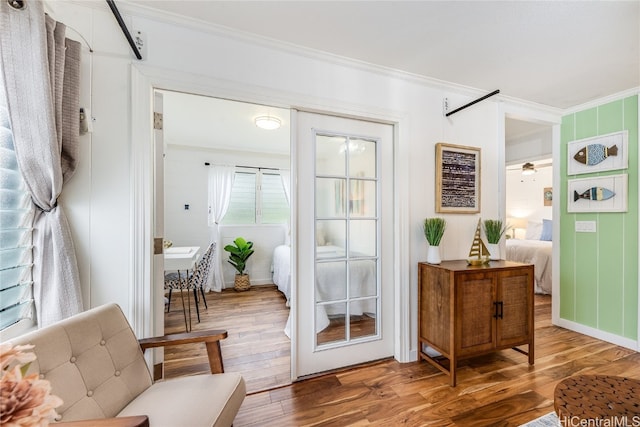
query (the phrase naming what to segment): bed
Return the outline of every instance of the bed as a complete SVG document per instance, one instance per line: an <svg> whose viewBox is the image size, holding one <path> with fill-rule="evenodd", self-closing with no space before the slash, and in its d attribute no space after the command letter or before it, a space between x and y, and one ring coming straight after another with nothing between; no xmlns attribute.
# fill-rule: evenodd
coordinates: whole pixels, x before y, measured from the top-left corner
<svg viewBox="0 0 640 427"><path fill-rule="evenodd" d="M316 269L316 301L331 301L345 298L344 288L335 284L344 281L345 272L343 264L339 262L318 262ZM376 295L377 284L376 261L368 259L350 261L350 291L352 296L363 297ZM275 248L273 255L273 282L286 298L286 305L290 307L291 285L290 265L291 261L291 247L287 245L280 245ZM332 305L320 305L317 309L317 320L316 331L318 332L329 326L329 316L344 314L344 310L340 308L341 303ZM368 314L375 317L377 300L373 298L351 302L350 315L356 315ZM317 259L324 261L334 260L339 261L344 258L344 248L329 245L316 247ZM284 332L288 332L289 321L288 323Z"/></svg>
<svg viewBox="0 0 640 427"><path fill-rule="evenodd" d="M513 238L506 240L506 260L526 263L534 265L535 292L541 294L552 294L552 242L547 240L525 239L517 239Z"/></svg>

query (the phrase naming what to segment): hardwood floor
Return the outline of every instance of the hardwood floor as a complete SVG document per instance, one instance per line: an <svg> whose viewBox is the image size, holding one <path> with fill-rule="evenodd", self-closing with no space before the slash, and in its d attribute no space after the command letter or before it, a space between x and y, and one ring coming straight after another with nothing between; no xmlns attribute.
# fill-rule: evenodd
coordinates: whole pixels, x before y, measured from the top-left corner
<svg viewBox="0 0 640 427"><path fill-rule="evenodd" d="M246 382L248 393L269 389L290 383L290 339L283 333L289 312L285 304L285 299L275 286L254 286L249 291L237 292L232 289L227 289L220 293L212 292L206 294L208 310L200 303L200 314L201 322L197 323L193 294L191 294L192 320L193 330L214 329L226 329L229 337L221 342L225 372L241 372ZM169 378L178 376L209 372L205 348L189 345L165 349L165 377ZM169 314L165 312L165 333L185 332L185 324L179 292L173 292Z"/></svg>
<svg viewBox="0 0 640 427"><path fill-rule="evenodd" d="M534 366L529 366L525 355L509 350L462 361L458 373L458 386L453 388L448 385L448 377L425 362L398 363L394 360L384 360L364 366L324 375L270 390L248 394L234 423L235 427L250 426L413 426L518 426L553 410L553 389L562 378L579 373L591 373L626 376L640 379L640 353L630 350L551 325L550 296L536 296L536 358ZM234 353L223 344L226 371L232 370ZM182 369L189 373L194 372L187 359L202 357L194 355L180 356ZM267 288L254 290L257 297L273 301L267 294L276 292ZM167 317L178 316L183 329L182 312L178 302ZM247 293L240 293L228 299L237 299L239 308ZM273 317L286 321L286 309ZM217 294L208 294L207 300L214 300ZM278 374L277 368L264 368ZM232 321L227 324L233 326L241 323ZM212 322L207 327L214 327Z"/></svg>

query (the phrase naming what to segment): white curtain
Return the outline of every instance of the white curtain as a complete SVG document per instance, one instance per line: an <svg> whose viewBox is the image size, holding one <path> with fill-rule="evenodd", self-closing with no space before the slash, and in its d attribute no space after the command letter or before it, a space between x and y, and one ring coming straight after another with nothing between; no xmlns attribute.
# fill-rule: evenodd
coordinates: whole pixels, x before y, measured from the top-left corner
<svg viewBox="0 0 640 427"><path fill-rule="evenodd" d="M211 234L211 241L216 242L215 258L213 263L214 273L209 279L210 283L206 286L214 291L219 292L222 290L224 283L222 272L222 253L224 249L220 240L219 224L224 217L228 209L231 197L231 193L235 176L235 167L231 166L211 165L209 172L209 180L208 184L209 196L209 223Z"/></svg>
<svg viewBox="0 0 640 427"><path fill-rule="evenodd" d="M291 182L290 174L290 170L279 170L279 172L284 190L287 201L290 207L291 204L290 187L290 180Z"/></svg>
<svg viewBox="0 0 640 427"><path fill-rule="evenodd" d="M79 77L80 43L65 39L65 26L44 15L42 1L24 2L25 8L16 9L3 0L0 4L0 54L16 154L19 166L36 209L34 221L34 265L33 269L34 295L38 325L42 327L83 311L79 275L74 247L68 222L58 199L64 184L74 173L78 156L79 132Z"/></svg>

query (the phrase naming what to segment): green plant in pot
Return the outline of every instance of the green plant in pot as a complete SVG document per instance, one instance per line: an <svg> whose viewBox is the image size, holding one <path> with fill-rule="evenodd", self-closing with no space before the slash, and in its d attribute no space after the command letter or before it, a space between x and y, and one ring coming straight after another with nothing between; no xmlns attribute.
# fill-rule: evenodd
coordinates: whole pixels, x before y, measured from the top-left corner
<svg viewBox="0 0 640 427"><path fill-rule="evenodd" d="M443 218L436 217L432 218L425 218L423 225L423 230L425 237L429 244L427 256L427 262L431 264L438 264L441 262L439 248L440 243L446 228L446 220Z"/></svg>
<svg viewBox="0 0 640 427"><path fill-rule="evenodd" d="M495 260L500 259L500 251L499 244L500 240L505 233L507 228L503 221L498 219L494 220L492 219L488 219L483 221L483 226L488 245L488 249L490 253L490 259Z"/></svg>
<svg viewBox="0 0 640 427"><path fill-rule="evenodd" d="M254 253L253 246L253 242L247 241L243 237L239 237L234 240L234 245L229 244L224 247L224 250L230 253L228 261L237 271L234 283L234 289L240 291L248 290L250 287L249 275L245 273L246 263L247 259Z"/></svg>

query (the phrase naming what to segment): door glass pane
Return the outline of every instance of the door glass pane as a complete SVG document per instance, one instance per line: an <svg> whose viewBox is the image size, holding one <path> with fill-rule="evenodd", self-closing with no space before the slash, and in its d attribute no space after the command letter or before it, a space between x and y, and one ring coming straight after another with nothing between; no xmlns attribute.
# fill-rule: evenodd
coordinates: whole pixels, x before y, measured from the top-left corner
<svg viewBox="0 0 640 427"><path fill-rule="evenodd" d="M320 262L316 264L316 302L324 302L340 300L344 300L347 295L347 270L346 261L340 261L336 262Z"/></svg>
<svg viewBox="0 0 640 427"><path fill-rule="evenodd" d="M349 264L349 294L350 298L377 296L377 262L374 260L368 259L360 260L352 260Z"/></svg>
<svg viewBox="0 0 640 427"><path fill-rule="evenodd" d="M349 141L349 168L351 177L355 177L376 178L376 143L373 141L351 138Z"/></svg>
<svg viewBox="0 0 640 427"><path fill-rule="evenodd" d="M355 339L372 335L376 335L377 300L374 298L361 300L351 302L350 312L351 314L349 325L350 339Z"/></svg>
<svg viewBox="0 0 640 427"><path fill-rule="evenodd" d="M365 220L355 219L349 221L349 239L350 257L375 257L377 254L377 220Z"/></svg>
<svg viewBox="0 0 640 427"><path fill-rule="evenodd" d="M316 135L316 175L325 176L346 176L346 146L347 138L340 136L334 136Z"/></svg>
<svg viewBox="0 0 640 427"><path fill-rule="evenodd" d="M318 220L316 223L316 254L317 258L331 258L344 257L346 250L346 220Z"/></svg>
<svg viewBox="0 0 640 427"><path fill-rule="evenodd" d="M316 311L316 316L318 320L316 331L317 331L317 336L316 340L318 345L338 342L342 341L346 341L346 303L338 303L323 305L318 305Z"/></svg>
<svg viewBox="0 0 640 427"><path fill-rule="evenodd" d="M317 217L325 218L334 217L344 218L346 213L346 179L332 178L316 178L316 211Z"/></svg>
<svg viewBox="0 0 640 427"><path fill-rule="evenodd" d="M349 211L351 217L374 217L376 214L376 182L371 180L350 179Z"/></svg>

